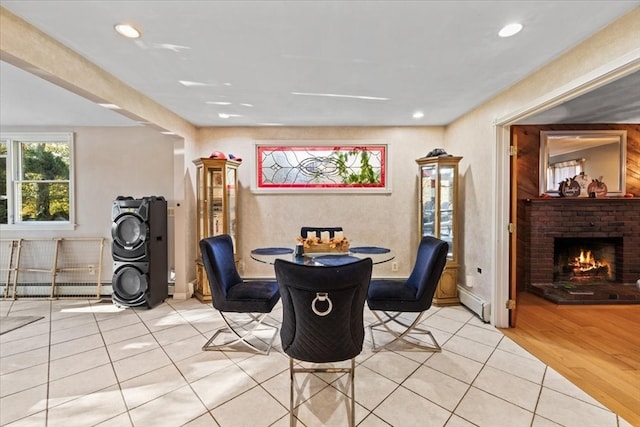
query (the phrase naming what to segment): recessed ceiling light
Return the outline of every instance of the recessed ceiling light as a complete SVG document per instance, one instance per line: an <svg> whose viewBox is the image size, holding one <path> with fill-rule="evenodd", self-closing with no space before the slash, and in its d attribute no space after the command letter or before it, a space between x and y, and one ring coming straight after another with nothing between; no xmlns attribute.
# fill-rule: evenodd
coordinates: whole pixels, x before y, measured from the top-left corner
<svg viewBox="0 0 640 427"><path fill-rule="evenodd" d="M131 38L135 39L140 37L141 35L140 31L128 24L116 24L114 27L115 31L119 33L121 35L128 38Z"/></svg>
<svg viewBox="0 0 640 427"><path fill-rule="evenodd" d="M121 109L122 108L115 104L105 103L98 103L100 106L108 109L117 110Z"/></svg>
<svg viewBox="0 0 640 427"><path fill-rule="evenodd" d="M419 119L424 117L424 113L421 111L418 111L414 112L412 117L415 119Z"/></svg>
<svg viewBox="0 0 640 427"><path fill-rule="evenodd" d="M498 35L501 37L509 37L514 35L520 32L523 28L522 24L516 23L512 23L505 26L499 31Z"/></svg>
<svg viewBox="0 0 640 427"><path fill-rule="evenodd" d="M221 101L207 101L204 103L211 105L221 105L225 106L227 105L231 105L231 102Z"/></svg>

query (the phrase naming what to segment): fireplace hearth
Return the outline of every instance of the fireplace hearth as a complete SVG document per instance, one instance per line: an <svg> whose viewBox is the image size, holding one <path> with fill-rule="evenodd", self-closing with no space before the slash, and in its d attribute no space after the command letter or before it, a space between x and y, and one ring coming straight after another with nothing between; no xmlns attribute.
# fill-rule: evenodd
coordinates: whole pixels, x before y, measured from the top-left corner
<svg viewBox="0 0 640 427"><path fill-rule="evenodd" d="M564 303L558 299L558 295L571 296L571 304L582 298L593 301L594 295L598 294L600 303L640 303L640 293L635 285L640 276L640 199L608 198L540 198L520 201L518 224L518 272L518 288L539 294L541 289L554 289L555 302ZM638 293L637 300L632 294Z"/></svg>

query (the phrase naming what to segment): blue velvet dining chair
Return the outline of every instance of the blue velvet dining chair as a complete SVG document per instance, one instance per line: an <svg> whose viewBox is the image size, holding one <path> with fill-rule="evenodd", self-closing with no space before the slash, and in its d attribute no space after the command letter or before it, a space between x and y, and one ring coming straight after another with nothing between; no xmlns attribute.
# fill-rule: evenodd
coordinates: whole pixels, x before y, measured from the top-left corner
<svg viewBox="0 0 640 427"><path fill-rule="evenodd" d="M283 350L289 357L290 389L290 424L294 426L294 378L295 374L320 372L331 373L348 373L350 380L350 426L355 426L355 358L362 350L364 338L363 311L373 264L369 257L349 263L336 266L315 266L299 264L280 259L275 261L275 274L281 290L283 316L280 335ZM350 360L350 368L331 366L327 367L315 366L305 368L298 364L294 368L294 360L322 364Z"/></svg>
<svg viewBox="0 0 640 427"><path fill-rule="evenodd" d="M213 307L219 311L226 326L218 329L202 348L204 350L219 350L230 347L235 344L240 343L261 354L268 354L278 331L278 327L264 322L265 317L270 313L280 297L279 287L276 281L266 281L262 280L244 281L237 271L234 257L233 242L229 235L220 235L203 239L199 242L202 259L210 286ZM216 344L216 338L224 334L232 335L230 339ZM244 313L242 321L231 317L231 313ZM255 334L265 329L271 332L265 337L260 337ZM255 344L266 342L266 348Z"/></svg>
<svg viewBox="0 0 640 427"><path fill-rule="evenodd" d="M378 321L369 326L373 343L374 351L389 348L395 343L401 342L426 351L440 352L441 348L430 331L417 327L426 311L431 307L434 294L446 264L449 243L431 236L426 236L421 239L415 263L411 274L407 280L389 279L375 279L370 282L367 299L367 304ZM380 346L376 346L375 339L375 332L382 332L390 334L392 339ZM405 313L413 313L414 319L411 323L404 320ZM431 339L429 343L417 337L417 335L426 335Z"/></svg>

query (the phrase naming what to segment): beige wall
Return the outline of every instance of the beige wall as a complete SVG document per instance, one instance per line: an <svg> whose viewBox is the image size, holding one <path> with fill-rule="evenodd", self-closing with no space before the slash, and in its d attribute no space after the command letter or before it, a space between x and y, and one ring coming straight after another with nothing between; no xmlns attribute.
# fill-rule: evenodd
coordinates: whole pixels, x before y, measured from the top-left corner
<svg viewBox="0 0 640 427"><path fill-rule="evenodd" d="M418 167L414 160L443 144L444 131L443 127L325 128L273 128L246 127L242 128L209 128L201 130L198 136L198 156L206 157L216 149L245 159L239 170L240 193L239 214L240 235L238 245L239 254L244 264L244 277L274 277L273 267L250 260L250 249L257 247L286 243L293 244L302 225L342 226L353 245L371 244L389 247L396 251L399 272L392 272L390 262L375 267L373 276L408 276L413 265L418 241L418 192L417 185ZM388 144L392 192L388 194L370 193L257 194L251 191L252 170L255 166L254 145L255 141L276 141L284 144L311 141L333 141L348 144L367 142Z"/></svg>
<svg viewBox="0 0 640 427"><path fill-rule="evenodd" d="M118 195L138 197L156 195L165 197L170 205L174 204L174 181L173 170L174 138L163 135L154 130L142 127L91 127L44 129L36 127L2 128L2 132L33 131L61 131L74 133L74 161L76 209L76 226L74 230L62 231L63 230L49 231L2 230L2 238L97 237L107 238L103 259L102 283L110 283L112 275L111 240L111 204ZM174 267L174 219L169 217L170 268Z"/></svg>

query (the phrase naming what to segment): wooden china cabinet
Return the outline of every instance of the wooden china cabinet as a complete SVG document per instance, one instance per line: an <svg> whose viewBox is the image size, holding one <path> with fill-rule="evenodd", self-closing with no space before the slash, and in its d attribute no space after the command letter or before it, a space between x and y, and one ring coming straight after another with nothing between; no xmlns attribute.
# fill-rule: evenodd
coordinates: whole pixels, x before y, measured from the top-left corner
<svg viewBox="0 0 640 427"><path fill-rule="evenodd" d="M458 225L459 221L458 186L458 166L462 157L446 156L420 158L416 160L419 166L420 185L419 210L419 232L421 237L429 235L446 241L449 245L446 266L434 295L433 303L438 306L457 305L459 301L457 289L459 263L458 258L458 252L460 237Z"/></svg>
<svg viewBox="0 0 640 427"><path fill-rule="evenodd" d="M238 191L238 177L237 172L240 162L224 159L200 158L193 161L196 166L196 190L197 200L196 213L197 217L196 242L196 282L194 292L195 296L202 302L210 302L212 298L206 273L200 254L199 241L204 238L224 234L230 235L234 244L234 252L236 252L238 231L237 199Z"/></svg>

